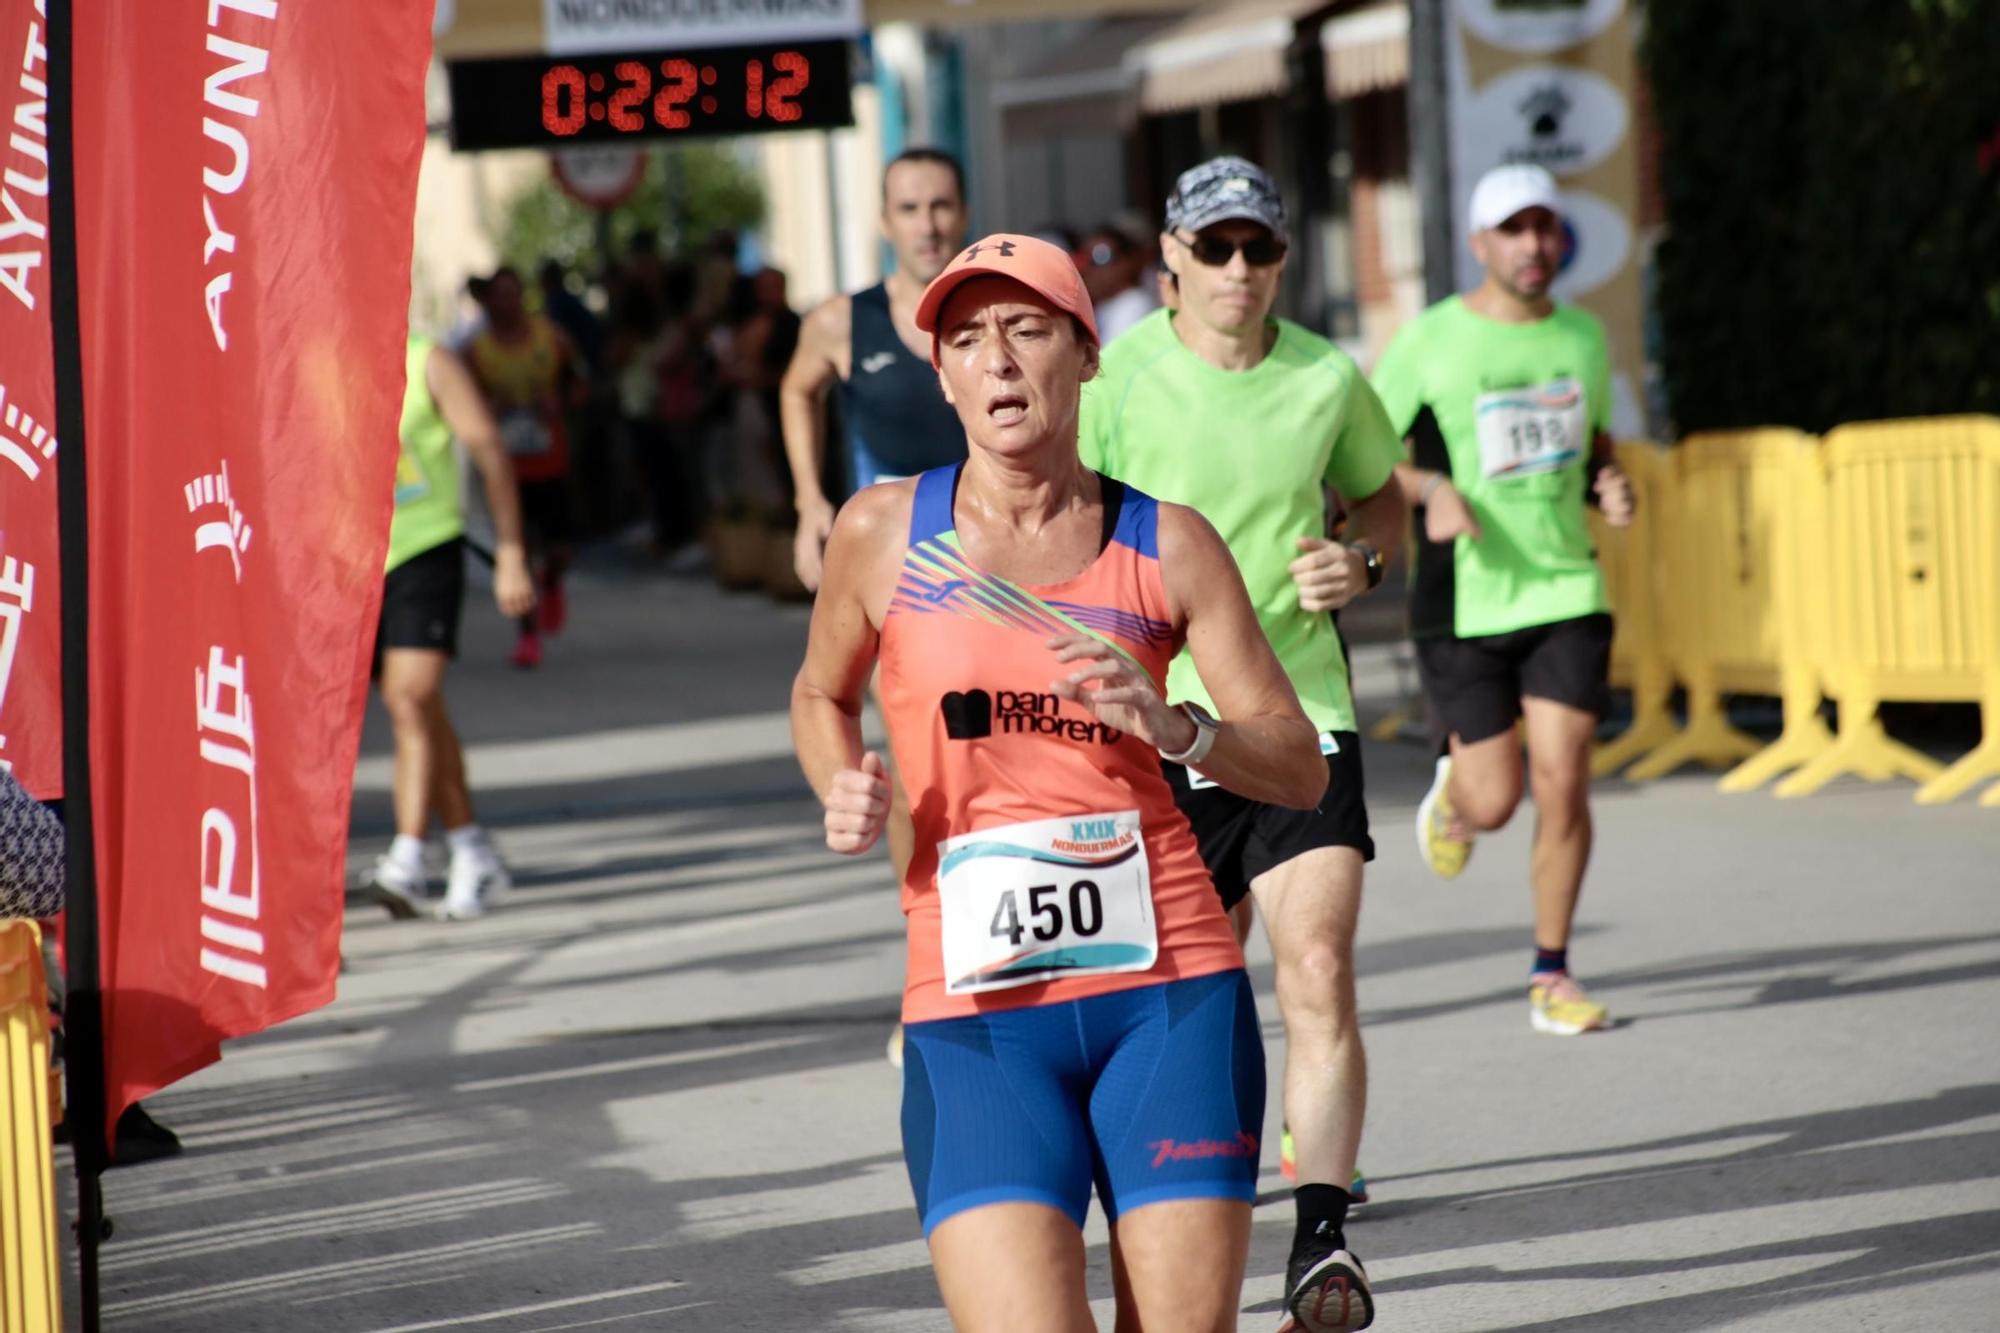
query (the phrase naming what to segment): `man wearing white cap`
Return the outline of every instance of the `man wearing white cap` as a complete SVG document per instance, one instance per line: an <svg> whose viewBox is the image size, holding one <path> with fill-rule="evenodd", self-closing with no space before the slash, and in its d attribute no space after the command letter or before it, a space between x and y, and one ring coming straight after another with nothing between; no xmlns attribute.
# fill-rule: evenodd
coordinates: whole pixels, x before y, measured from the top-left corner
<svg viewBox="0 0 2000 1333"><path fill-rule="evenodd" d="M1537 1031L1567 1036L1605 1027L1608 1013L1568 973L1567 945L1593 838L1588 795L1590 743L1607 704L1611 617L1586 518L1585 503L1596 503L1614 527L1630 523L1635 507L1629 483L1612 462L1610 356L1602 326L1593 315L1549 296L1566 251L1561 197L1553 177L1541 167L1508 164L1486 173L1473 192L1469 219L1472 250L1486 272L1479 288L1434 305L1400 331L1376 367L1373 381L1394 425L1410 441L1411 457L1397 472L1421 523L1409 616L1419 667L1445 747L1417 816L1417 840L1426 864L1444 879L1461 874L1477 834L1502 828L1523 796L1523 761L1515 723L1525 718L1528 786L1538 811L1529 875L1535 916L1535 958L1530 975L1531 1023Z"/></svg>

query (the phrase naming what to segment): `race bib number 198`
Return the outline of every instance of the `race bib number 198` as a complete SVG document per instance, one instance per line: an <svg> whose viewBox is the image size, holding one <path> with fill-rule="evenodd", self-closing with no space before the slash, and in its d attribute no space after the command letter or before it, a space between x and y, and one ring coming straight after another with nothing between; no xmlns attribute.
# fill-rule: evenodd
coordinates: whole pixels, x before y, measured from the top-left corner
<svg viewBox="0 0 2000 1333"><path fill-rule="evenodd" d="M1482 476L1490 482L1555 471L1580 458L1588 443L1585 397L1579 384L1572 378L1561 378L1534 386L1483 393L1475 403L1477 433Z"/></svg>
<svg viewBox="0 0 2000 1333"><path fill-rule="evenodd" d="M1137 811L1126 811L1025 822L962 835L941 844L938 881L942 921L942 952L948 994L970 994L1063 977L1148 970L1157 959L1158 948L1148 863Z"/></svg>

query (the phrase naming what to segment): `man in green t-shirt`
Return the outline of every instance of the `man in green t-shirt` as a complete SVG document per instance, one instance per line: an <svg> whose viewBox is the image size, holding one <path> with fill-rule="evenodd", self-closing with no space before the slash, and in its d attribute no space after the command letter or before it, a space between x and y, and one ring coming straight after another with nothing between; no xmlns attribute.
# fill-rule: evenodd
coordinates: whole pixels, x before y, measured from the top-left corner
<svg viewBox="0 0 2000 1333"><path fill-rule="evenodd" d="M1462 872L1476 834L1501 828L1523 795L1523 762L1515 723L1525 718L1528 782L1539 814L1531 860L1536 952L1530 976L1531 1021L1538 1031L1568 1035L1605 1027L1608 1014L1568 973L1567 946L1592 839L1588 792L1592 735L1607 706L1611 618L1586 519L1585 502L1596 502L1614 527L1630 523L1635 507L1629 482L1612 463L1610 360L1603 329L1593 315L1549 297L1563 254L1562 202L1553 177L1537 166L1496 167L1478 182L1470 206L1471 245L1486 274L1480 288L1431 307L1399 332L1375 369L1374 384L1396 429L1410 439L1412 457L1397 470L1400 484L1422 521L1409 615L1424 686L1448 743L1417 817L1418 845L1427 864L1445 879Z"/></svg>
<svg viewBox="0 0 2000 1333"><path fill-rule="evenodd" d="M405 390L384 592L375 649L375 675L396 739L393 797L397 835L368 875L367 890L395 917L408 919L427 909L424 839L434 813L445 830L450 853L446 894L436 913L446 919L478 917L509 887L507 868L474 817L460 744L441 693L445 666L455 651L463 597L465 546L454 435L481 475L495 531L493 592L501 613L511 619L525 616L536 603L523 542L521 511L514 471L496 426L467 367L448 351L414 335L407 341Z"/></svg>
<svg viewBox="0 0 2000 1333"><path fill-rule="evenodd" d="M1262 170L1240 158L1219 158L1183 173L1168 204L1161 244L1177 298L1103 349L1099 376L1084 388L1079 448L1084 462L1163 500L1195 507L1218 529L1237 561L1258 618L1320 734L1331 778L1319 809L1301 812L1239 798L1179 764L1163 765L1226 907L1252 894L1271 941L1287 1041L1283 1104L1295 1147L1297 1224L1287 1276L1283 1329L1360 1330L1373 1319L1373 1300L1360 1262L1347 1250L1343 1232L1365 1106L1366 1066L1356 1012L1352 952L1365 861L1372 859L1356 724L1342 645L1329 614L1381 581L1382 556L1401 542L1405 503L1392 482L1401 444L1364 377L1345 354L1299 325L1271 317L1287 247L1285 215L1276 187ZM1169 697L1209 708L1210 693L1184 652L1169 670ZM1347 545L1326 540L1327 488L1339 492L1364 540Z"/></svg>

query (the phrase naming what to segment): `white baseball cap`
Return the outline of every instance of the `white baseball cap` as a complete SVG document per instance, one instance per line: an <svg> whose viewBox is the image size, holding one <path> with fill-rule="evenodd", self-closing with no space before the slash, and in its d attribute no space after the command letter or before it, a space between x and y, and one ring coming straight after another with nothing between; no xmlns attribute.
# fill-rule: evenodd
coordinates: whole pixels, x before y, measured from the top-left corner
<svg viewBox="0 0 2000 1333"><path fill-rule="evenodd" d="M1480 178L1472 193L1469 211L1470 230L1477 232L1496 227L1523 210L1535 207L1545 208L1559 215L1564 211L1560 192L1554 177L1545 168L1531 164L1515 163L1493 168Z"/></svg>

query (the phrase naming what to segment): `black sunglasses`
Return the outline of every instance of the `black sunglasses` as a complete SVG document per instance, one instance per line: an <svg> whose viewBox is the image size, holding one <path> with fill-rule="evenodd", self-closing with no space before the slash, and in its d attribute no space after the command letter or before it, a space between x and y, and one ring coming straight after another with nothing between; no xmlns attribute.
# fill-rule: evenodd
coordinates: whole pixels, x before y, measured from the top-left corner
<svg viewBox="0 0 2000 1333"><path fill-rule="evenodd" d="M1211 267L1223 267L1230 263L1240 249L1248 264L1254 267L1266 267L1283 261L1288 251L1288 243L1274 236L1261 235L1239 242L1216 236L1198 235L1190 239L1176 234L1175 239L1185 246L1199 263Z"/></svg>

